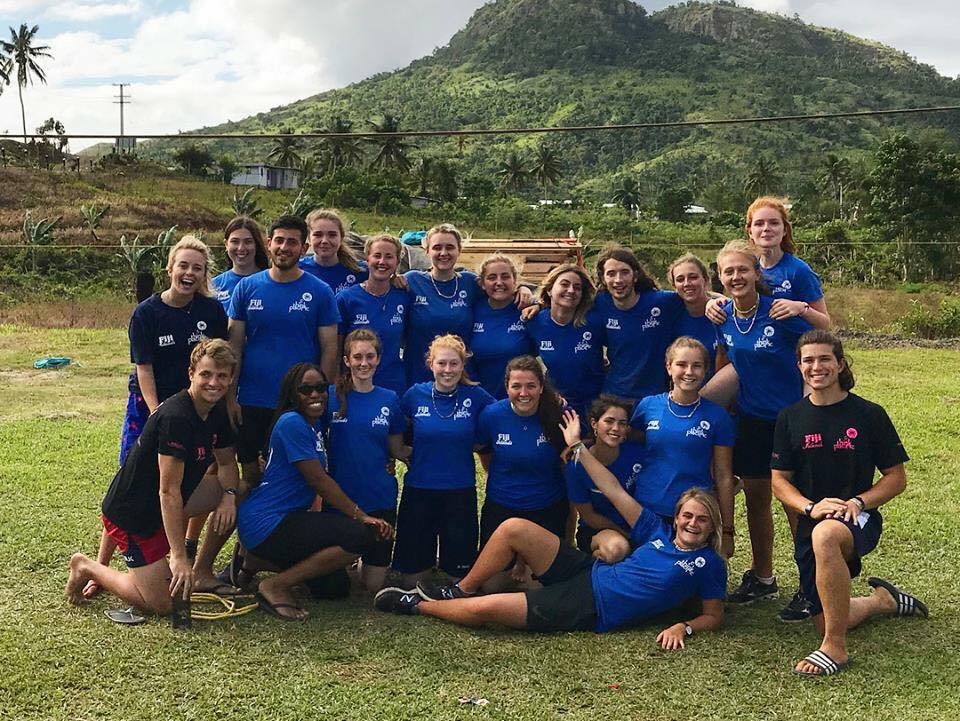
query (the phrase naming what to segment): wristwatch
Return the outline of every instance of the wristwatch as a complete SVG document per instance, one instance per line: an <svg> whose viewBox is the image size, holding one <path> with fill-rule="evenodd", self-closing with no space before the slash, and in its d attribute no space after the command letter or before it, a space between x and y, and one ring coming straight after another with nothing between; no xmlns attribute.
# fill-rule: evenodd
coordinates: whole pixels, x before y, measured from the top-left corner
<svg viewBox="0 0 960 721"><path fill-rule="evenodd" d="M803 510L803 514L808 517L810 516L815 505L814 501L809 503L805 505Z"/></svg>
<svg viewBox="0 0 960 721"><path fill-rule="evenodd" d="M684 634L686 637L690 637L694 634L693 628L688 624L690 623L685 623L684 626Z"/></svg>

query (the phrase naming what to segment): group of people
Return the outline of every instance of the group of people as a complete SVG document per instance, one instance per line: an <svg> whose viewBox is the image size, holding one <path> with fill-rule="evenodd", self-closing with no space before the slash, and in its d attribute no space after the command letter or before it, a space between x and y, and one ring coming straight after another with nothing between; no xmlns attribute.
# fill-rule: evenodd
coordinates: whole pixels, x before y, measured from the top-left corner
<svg viewBox="0 0 960 721"><path fill-rule="evenodd" d="M830 322L818 277L795 253L787 209L779 199L763 197L747 209L747 240L727 243L715 259L726 296L711 293L707 266L693 254L681 255L668 269L673 290L662 290L629 248L606 247L597 258L596 277L575 263L555 267L535 290L522 285L513 259L499 254L486 258L475 273L457 268L463 240L453 224L435 225L422 239L431 269L397 274L403 247L391 234L369 236L360 261L346 247L344 222L334 210L315 210L306 217L280 216L266 235L251 218L235 217L223 232L230 269L212 278L211 250L189 235L170 249L168 289L137 304L129 327L132 370L118 471L102 504L103 529L98 557L72 556L66 594L77 604L105 589L142 610L170 614L174 598L193 592L235 593L265 571L255 590L261 608L285 620L307 618L298 587L324 600L350 594L349 568L359 560L359 581L380 609L428 615L468 625L491 623L533 630L612 630L671 612L681 616L656 636L663 649L680 649L693 634L721 627L725 602L750 603L779 593L773 569L773 494L783 503L794 537L801 586L779 618L786 621L813 618L824 635L822 646L797 664L797 673L829 676L847 664L846 630L877 614L927 615L924 604L885 580L871 578L872 596L851 600L848 585L881 533L878 507L904 490L906 453L883 409L850 393L854 381L839 340L826 330ZM727 561L734 553L734 500L742 482L752 560L738 587L727 595ZM235 527L239 539L230 565L216 576L211 566ZM476 457L487 477L478 515ZM129 572L109 566L118 548ZM407 466L400 492L396 461ZM435 568L450 582L430 583Z"/></svg>

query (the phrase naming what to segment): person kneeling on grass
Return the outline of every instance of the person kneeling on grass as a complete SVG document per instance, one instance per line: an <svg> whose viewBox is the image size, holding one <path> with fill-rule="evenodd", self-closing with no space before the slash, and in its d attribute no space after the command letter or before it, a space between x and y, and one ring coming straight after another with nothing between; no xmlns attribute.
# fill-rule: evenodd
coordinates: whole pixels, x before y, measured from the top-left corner
<svg viewBox="0 0 960 721"><path fill-rule="evenodd" d="M212 574L212 561L233 529L236 513L236 491L239 480L232 430L222 401L231 384L238 361L226 341L217 339L199 342L190 354L189 387L165 400L149 418L141 434L111 484L102 504L103 524L107 534L117 544L130 572L122 573L79 553L72 555L66 592L71 604L83 603L82 590L89 580L143 611L164 615L172 612L172 598L179 592L186 601L193 590L206 590L220 585ZM188 559L184 542L186 518L203 515L214 511L212 524L194 564ZM215 459L219 465L216 479L203 475Z"/></svg>
<svg viewBox="0 0 960 721"><path fill-rule="evenodd" d="M573 454L582 462L599 490L606 495L629 525L633 553L617 564L607 564L562 543L558 536L525 519L507 519L496 529L468 574L456 585L431 587L421 582L416 589L385 588L374 599L378 610L431 616L467 626L480 626L489 623L538 632L588 630L604 632L628 626L674 609L694 596L702 599L703 611L698 617L666 627L655 638L664 650L684 649L685 641L696 632L718 629L722 624L727 572L720 554L720 511L713 496L697 488L686 491L677 504L672 531L657 515L634 500L607 469L589 453L580 441L580 419L574 411L564 413L563 432ZM524 593L501 593L482 596L475 595L485 580L512 564L517 556L522 557L545 587Z"/></svg>
<svg viewBox="0 0 960 721"><path fill-rule="evenodd" d="M799 339L797 349L798 365L805 383L812 389L810 395L780 412L776 425L771 465L773 492L784 505L800 514L795 541L795 559L799 569L801 589L811 604L814 622L823 639L821 646L796 664L794 672L808 676L827 676L839 672L850 662L846 644L847 631L878 615L928 616L926 605L882 578L867 578L867 582L875 591L868 597L850 598L850 579L861 572L861 558L877 546L883 525L878 507L902 493L906 486L904 462L909 460L897 433L884 409L849 392L855 381L838 338L825 330L811 330ZM881 476L874 484L875 470L879 469Z"/></svg>

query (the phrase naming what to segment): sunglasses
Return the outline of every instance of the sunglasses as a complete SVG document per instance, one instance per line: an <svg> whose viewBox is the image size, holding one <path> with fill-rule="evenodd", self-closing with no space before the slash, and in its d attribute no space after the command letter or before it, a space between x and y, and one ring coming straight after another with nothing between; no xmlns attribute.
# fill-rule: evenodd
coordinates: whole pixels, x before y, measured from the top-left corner
<svg viewBox="0 0 960 721"><path fill-rule="evenodd" d="M317 384L302 384L298 386L296 390L300 395L307 396L315 392L324 396L327 392L327 385L322 383Z"/></svg>

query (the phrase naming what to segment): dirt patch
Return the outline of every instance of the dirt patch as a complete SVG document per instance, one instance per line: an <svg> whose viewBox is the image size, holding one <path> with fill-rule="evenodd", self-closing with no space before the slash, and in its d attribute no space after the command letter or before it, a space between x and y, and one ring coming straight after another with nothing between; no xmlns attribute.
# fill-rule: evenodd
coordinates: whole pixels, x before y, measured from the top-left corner
<svg viewBox="0 0 960 721"><path fill-rule="evenodd" d="M30 385L42 385L63 378L58 372L49 370L31 370L0 370L0 379L12 383Z"/></svg>
<svg viewBox="0 0 960 721"><path fill-rule="evenodd" d="M854 347L881 350L896 348L921 348L955 350L960 350L960 338L940 339L933 340L885 334L874 333L863 331L838 329L836 332L843 341Z"/></svg>

